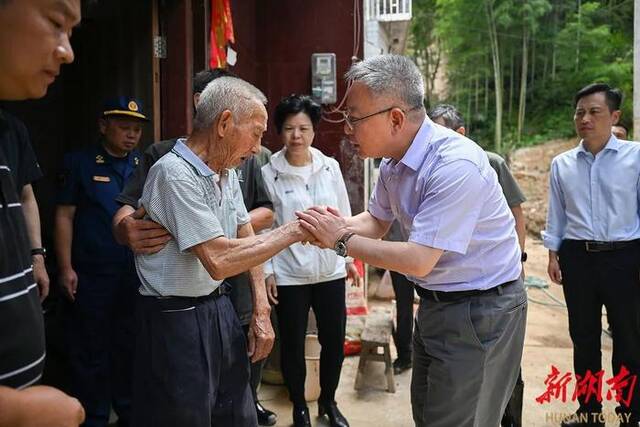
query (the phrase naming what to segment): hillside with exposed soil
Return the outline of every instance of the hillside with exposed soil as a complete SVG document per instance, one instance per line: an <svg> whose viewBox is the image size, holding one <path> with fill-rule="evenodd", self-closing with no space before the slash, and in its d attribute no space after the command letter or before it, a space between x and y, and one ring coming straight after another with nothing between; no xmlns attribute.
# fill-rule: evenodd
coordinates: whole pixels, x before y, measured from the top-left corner
<svg viewBox="0 0 640 427"><path fill-rule="evenodd" d="M547 211L549 178L549 170L552 159L558 154L574 147L577 143L575 139L561 139L550 141L544 144L517 150L511 155L510 164L512 172L527 198L527 202L523 205L527 222L527 230L530 235L536 238L540 238L540 231L544 229Z"/></svg>

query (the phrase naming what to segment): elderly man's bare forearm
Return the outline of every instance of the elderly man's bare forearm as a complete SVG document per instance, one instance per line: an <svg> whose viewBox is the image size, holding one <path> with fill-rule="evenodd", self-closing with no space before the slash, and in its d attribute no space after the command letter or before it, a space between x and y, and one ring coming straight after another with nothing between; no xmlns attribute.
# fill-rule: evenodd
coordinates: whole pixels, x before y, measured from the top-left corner
<svg viewBox="0 0 640 427"><path fill-rule="evenodd" d="M236 275L264 262L285 248L295 243L308 239L310 235L301 228L299 222L295 221L284 225L267 233L239 239L229 239L225 237L219 237L195 246L192 249L213 279L219 280Z"/></svg>
<svg viewBox="0 0 640 427"><path fill-rule="evenodd" d="M263 312L270 313L270 306L267 298L263 268L262 264L249 268L249 275L253 302L254 312ZM250 238L255 236L251 223L238 227L237 238Z"/></svg>

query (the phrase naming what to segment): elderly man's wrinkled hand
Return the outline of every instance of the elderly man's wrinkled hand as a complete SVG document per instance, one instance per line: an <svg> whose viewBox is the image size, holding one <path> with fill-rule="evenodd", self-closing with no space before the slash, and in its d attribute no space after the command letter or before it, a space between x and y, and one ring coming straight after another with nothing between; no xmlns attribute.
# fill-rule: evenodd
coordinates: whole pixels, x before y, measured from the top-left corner
<svg viewBox="0 0 640 427"><path fill-rule="evenodd" d="M296 212L296 215L305 229L314 236L317 242L314 242L315 245L323 248L333 248L337 240L348 231L345 219L341 217L336 209L316 206L309 209L303 212Z"/></svg>
<svg viewBox="0 0 640 427"><path fill-rule="evenodd" d="M287 232L291 233L296 237L297 241L304 245L310 243L314 243L316 239L311 233L302 226L300 220L295 220L285 225L284 227L287 227Z"/></svg>
<svg viewBox="0 0 640 427"><path fill-rule="evenodd" d="M252 363L266 358L270 353L274 343L275 337L270 318L270 309L266 309L258 312L254 311L248 333L248 351L250 359Z"/></svg>
<svg viewBox="0 0 640 427"><path fill-rule="evenodd" d="M159 224L153 221L143 219L146 212L142 206L132 214L122 219L117 227L117 232L131 249L135 254L152 254L161 250L172 237L166 229Z"/></svg>

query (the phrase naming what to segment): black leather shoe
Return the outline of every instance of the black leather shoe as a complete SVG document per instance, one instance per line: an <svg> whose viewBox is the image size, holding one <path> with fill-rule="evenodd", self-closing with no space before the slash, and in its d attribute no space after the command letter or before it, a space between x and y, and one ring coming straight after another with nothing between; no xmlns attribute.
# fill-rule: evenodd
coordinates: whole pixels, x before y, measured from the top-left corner
<svg viewBox="0 0 640 427"><path fill-rule="evenodd" d="M568 417L561 423L561 427L605 427L604 422L598 421L598 413L581 413L579 412Z"/></svg>
<svg viewBox="0 0 640 427"><path fill-rule="evenodd" d="M255 404L258 423L261 426L274 426L277 420L277 417L275 413L263 407L259 401L256 401Z"/></svg>
<svg viewBox="0 0 640 427"><path fill-rule="evenodd" d="M322 403L318 402L318 416L321 417L325 415L328 417L331 427L349 427L349 423L343 415L339 410L335 402L327 403Z"/></svg>
<svg viewBox="0 0 640 427"><path fill-rule="evenodd" d="M411 369L412 367L412 363L411 359L403 359L397 358L393 363L393 367L394 375L398 375L407 370Z"/></svg>
<svg viewBox="0 0 640 427"><path fill-rule="evenodd" d="M311 427L310 415L308 407L304 406L299 407L294 407L293 412L293 419L294 427Z"/></svg>

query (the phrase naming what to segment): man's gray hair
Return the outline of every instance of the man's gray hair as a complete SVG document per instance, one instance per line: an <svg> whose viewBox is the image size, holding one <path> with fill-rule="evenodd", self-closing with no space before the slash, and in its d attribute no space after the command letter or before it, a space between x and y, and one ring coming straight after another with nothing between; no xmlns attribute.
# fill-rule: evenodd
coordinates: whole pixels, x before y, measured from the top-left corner
<svg viewBox="0 0 640 427"><path fill-rule="evenodd" d="M404 56L388 54L372 57L352 65L350 70L344 75L348 82L358 82L364 84L374 95L394 98L404 103L410 108L423 106L425 91L423 78L419 70L412 60Z"/></svg>
<svg viewBox="0 0 640 427"><path fill-rule="evenodd" d="M239 78L233 77L219 77L209 83L200 95L196 108L196 114L194 120L193 127L194 131L198 130L209 129L215 122L218 117L223 111L227 110L231 111L234 122L243 119L253 112L256 102L263 104L267 104L267 98L261 91L251 84Z"/></svg>

